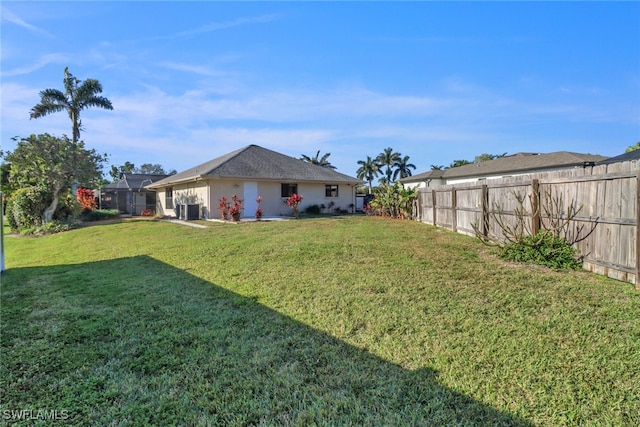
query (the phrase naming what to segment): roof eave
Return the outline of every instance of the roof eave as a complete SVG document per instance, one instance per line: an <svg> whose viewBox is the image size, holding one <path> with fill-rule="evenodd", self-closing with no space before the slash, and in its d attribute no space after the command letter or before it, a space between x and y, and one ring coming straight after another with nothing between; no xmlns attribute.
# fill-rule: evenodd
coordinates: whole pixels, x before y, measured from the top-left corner
<svg viewBox="0 0 640 427"><path fill-rule="evenodd" d="M166 187L172 185L180 184L185 183L199 181L203 179L203 175L194 176L183 178L176 180L172 180L164 182L160 181L146 186L143 188L153 189Z"/></svg>

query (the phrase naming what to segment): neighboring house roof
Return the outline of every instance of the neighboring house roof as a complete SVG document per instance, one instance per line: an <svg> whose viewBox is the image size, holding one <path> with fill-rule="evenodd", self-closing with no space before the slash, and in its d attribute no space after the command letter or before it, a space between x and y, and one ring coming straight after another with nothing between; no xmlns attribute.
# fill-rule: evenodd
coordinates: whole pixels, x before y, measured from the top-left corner
<svg viewBox="0 0 640 427"><path fill-rule="evenodd" d="M400 182L412 182L438 178L449 179L472 177L476 176L480 177L518 173L533 171L582 166L587 163L604 161L607 157L603 156L562 151L551 153L520 153L491 160L456 167L444 170L436 170L423 173L401 179Z"/></svg>
<svg viewBox="0 0 640 427"><path fill-rule="evenodd" d="M410 182L425 181L432 179L438 179L442 178L442 176L448 169L446 170L433 170L426 172L399 179L398 181L402 183Z"/></svg>
<svg viewBox="0 0 640 427"><path fill-rule="evenodd" d="M636 149L618 156L613 157L597 162L597 165L609 164L628 161L636 160L640 160L640 149Z"/></svg>
<svg viewBox="0 0 640 427"><path fill-rule="evenodd" d="M149 188L157 188L185 182L203 179L225 179L266 180L338 183L361 184L360 180L324 167L310 163L255 145L249 145L189 169L166 178L147 186Z"/></svg>
<svg viewBox="0 0 640 427"><path fill-rule="evenodd" d="M137 190L145 188L148 185L163 179L167 177L166 173L162 175L150 174L131 174L125 173L119 180L113 183L108 184L102 187L104 189L126 189Z"/></svg>

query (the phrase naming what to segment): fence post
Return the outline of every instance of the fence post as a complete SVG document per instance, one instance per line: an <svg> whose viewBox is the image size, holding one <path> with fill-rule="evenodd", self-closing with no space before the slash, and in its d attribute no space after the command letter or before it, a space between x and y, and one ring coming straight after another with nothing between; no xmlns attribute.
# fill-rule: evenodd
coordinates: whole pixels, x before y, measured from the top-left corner
<svg viewBox="0 0 640 427"><path fill-rule="evenodd" d="M540 231L541 223L541 217L540 213L541 209L540 202L539 183L539 179L532 179L532 196L531 200L532 206L532 222L531 226L532 234L535 235Z"/></svg>
<svg viewBox="0 0 640 427"><path fill-rule="evenodd" d="M4 193L0 192L0 277L5 269L4 259L5 261L4 252L4 240L3 217L4 213L3 194Z"/></svg>
<svg viewBox="0 0 640 427"><path fill-rule="evenodd" d="M635 289L640 292L640 173L637 173L636 176L636 226L636 240L635 244L636 246L635 251L636 249L635 282Z"/></svg>
<svg viewBox="0 0 640 427"><path fill-rule="evenodd" d="M482 186L481 202L482 208L482 234L485 238L488 237L489 225L489 217L488 194L488 187L485 183Z"/></svg>
<svg viewBox="0 0 640 427"><path fill-rule="evenodd" d="M437 222L436 219L437 210L436 207L436 191L434 190L432 190L432 200L433 218L433 224L435 227Z"/></svg>
<svg viewBox="0 0 640 427"><path fill-rule="evenodd" d="M452 231L457 232L457 218L456 209L457 205L456 194L456 189L454 186L452 189Z"/></svg>

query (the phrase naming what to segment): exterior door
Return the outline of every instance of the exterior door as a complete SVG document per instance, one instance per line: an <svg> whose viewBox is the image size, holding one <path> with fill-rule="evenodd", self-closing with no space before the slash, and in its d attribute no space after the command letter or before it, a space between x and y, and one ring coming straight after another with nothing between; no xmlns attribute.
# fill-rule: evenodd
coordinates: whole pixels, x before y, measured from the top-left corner
<svg viewBox="0 0 640 427"><path fill-rule="evenodd" d="M142 211L143 210L147 208L146 197L146 193L138 192L136 192L134 198L134 208L132 213L135 215L140 215Z"/></svg>
<svg viewBox="0 0 640 427"><path fill-rule="evenodd" d="M244 201L243 206L244 208L243 217L248 217L246 218L254 217L257 209L258 205L256 200L258 196L258 186L257 182L244 182L243 190L244 196Z"/></svg>

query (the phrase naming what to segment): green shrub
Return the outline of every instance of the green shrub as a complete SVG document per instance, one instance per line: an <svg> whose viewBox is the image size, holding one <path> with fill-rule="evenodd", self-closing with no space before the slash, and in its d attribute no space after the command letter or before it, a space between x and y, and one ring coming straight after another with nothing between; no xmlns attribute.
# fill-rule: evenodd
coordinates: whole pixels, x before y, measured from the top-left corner
<svg viewBox="0 0 640 427"><path fill-rule="evenodd" d="M58 233L70 230L71 229L76 228L76 224L70 222L66 222L54 220L40 225L32 227L28 227L21 230L20 234L26 236L41 236L45 235Z"/></svg>
<svg viewBox="0 0 640 427"><path fill-rule="evenodd" d="M557 270L580 269L582 265L581 261L577 258L578 250L571 246L565 239L554 236L552 232L544 230L533 236L527 236L523 238L522 243L510 243L501 248L500 254L500 258L511 261L531 263L546 266Z"/></svg>
<svg viewBox="0 0 640 427"><path fill-rule="evenodd" d="M12 194L7 203L7 220L12 230L17 230L27 228L40 226L42 223L42 215L47 206L51 203L49 192L43 187L37 186L18 189Z"/></svg>
<svg viewBox="0 0 640 427"><path fill-rule="evenodd" d="M107 209L101 209L97 210L89 211L83 213L80 218L81 220L86 221L96 221L103 220L120 218L120 214L119 210L115 209L105 210Z"/></svg>
<svg viewBox="0 0 640 427"><path fill-rule="evenodd" d="M310 214L319 214L321 213L321 209L319 205L314 204L309 206L305 209L305 213Z"/></svg>
<svg viewBox="0 0 640 427"><path fill-rule="evenodd" d="M60 198L60 199L53 217L53 219L62 222L67 222L75 218L79 217L82 212L82 208L80 203L73 195L70 189L66 195Z"/></svg>

